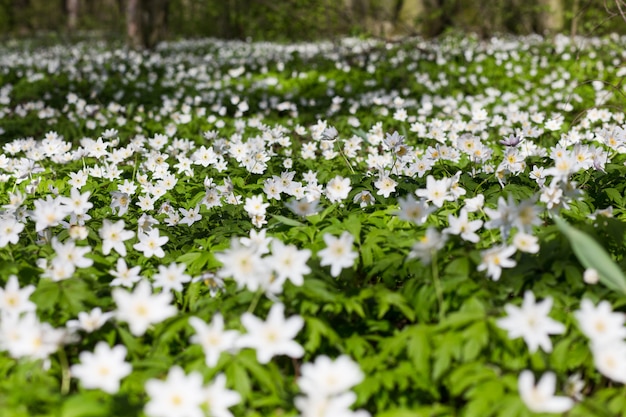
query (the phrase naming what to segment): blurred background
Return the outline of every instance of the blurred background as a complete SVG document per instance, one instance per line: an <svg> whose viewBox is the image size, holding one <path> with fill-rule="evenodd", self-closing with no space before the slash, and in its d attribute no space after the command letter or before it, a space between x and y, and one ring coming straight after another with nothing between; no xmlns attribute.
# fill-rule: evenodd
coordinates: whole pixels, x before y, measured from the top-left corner
<svg viewBox="0 0 626 417"><path fill-rule="evenodd" d="M0 0L0 36L4 38L55 34L61 36L95 36L127 39L131 46L138 48L151 47L161 40L200 37L284 41L328 39L347 35L392 38L414 35L433 37L449 32L472 32L484 37L502 33L519 34L539 33L549 35L557 32L572 35L603 35L614 32L626 34L626 21L622 15L626 10L626 0L344 0Z"/></svg>

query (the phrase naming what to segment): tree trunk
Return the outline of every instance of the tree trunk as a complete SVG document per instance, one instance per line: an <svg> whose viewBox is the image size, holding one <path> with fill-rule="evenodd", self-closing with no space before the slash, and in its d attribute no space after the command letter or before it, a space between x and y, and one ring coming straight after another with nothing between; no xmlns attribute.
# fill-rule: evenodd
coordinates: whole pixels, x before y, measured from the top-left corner
<svg viewBox="0 0 626 417"><path fill-rule="evenodd" d="M399 11L397 23L397 31L404 34L414 34L420 32L420 28L418 25L418 19L424 12L424 5L422 0L404 0Z"/></svg>
<svg viewBox="0 0 626 417"><path fill-rule="evenodd" d="M128 0L126 12L126 19L128 43L131 48L136 49L141 49L145 47L141 25L141 19L142 13L140 0Z"/></svg>
<svg viewBox="0 0 626 417"><path fill-rule="evenodd" d="M65 5L67 13L67 28L70 33L74 32L76 30L78 21L79 4L79 0L67 0Z"/></svg>
<svg viewBox="0 0 626 417"><path fill-rule="evenodd" d="M538 5L540 6L541 10L538 17L538 24L537 29L540 34L553 34L562 30L564 23L564 6L562 0L538 0Z"/></svg>
<svg viewBox="0 0 626 417"><path fill-rule="evenodd" d="M167 26L167 21L169 0L143 0L143 8L144 12L142 21L144 32L144 46L147 48L152 48L165 37Z"/></svg>
<svg viewBox="0 0 626 417"><path fill-rule="evenodd" d="M128 0L126 14L128 45L135 49L153 48L165 35L167 24L167 20L169 0Z"/></svg>

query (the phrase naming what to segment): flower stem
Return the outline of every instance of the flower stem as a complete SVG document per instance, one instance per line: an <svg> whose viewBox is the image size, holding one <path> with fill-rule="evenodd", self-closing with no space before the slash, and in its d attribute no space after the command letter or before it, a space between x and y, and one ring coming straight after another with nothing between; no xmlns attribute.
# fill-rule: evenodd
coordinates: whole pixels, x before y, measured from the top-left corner
<svg viewBox="0 0 626 417"><path fill-rule="evenodd" d="M438 316L439 314L439 321L442 320L445 313L445 310L443 297L443 293L439 277L437 261L437 255L435 251L433 251L432 258L431 267L431 271L434 285L438 301L439 309Z"/></svg>
<svg viewBox="0 0 626 417"><path fill-rule="evenodd" d="M69 393L70 385L70 373L68 361L67 356L64 349L60 347L59 352L59 360L61 367L61 395L65 395Z"/></svg>
<svg viewBox="0 0 626 417"><path fill-rule="evenodd" d="M247 312L252 313L253 313L255 309L259 302L262 295L262 290L259 289L256 293L247 311Z"/></svg>

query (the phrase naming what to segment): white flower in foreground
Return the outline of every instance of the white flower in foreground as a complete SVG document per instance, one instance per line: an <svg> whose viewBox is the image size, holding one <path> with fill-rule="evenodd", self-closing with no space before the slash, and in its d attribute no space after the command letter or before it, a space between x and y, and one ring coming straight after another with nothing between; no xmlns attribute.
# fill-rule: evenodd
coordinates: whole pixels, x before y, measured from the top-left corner
<svg viewBox="0 0 626 417"><path fill-rule="evenodd" d="M601 344L592 346L592 351L594 359L594 363L599 372L605 376L619 383L626 384L626 343L621 340L617 340L610 343Z"/></svg>
<svg viewBox="0 0 626 417"><path fill-rule="evenodd" d="M197 372L192 372L187 376L181 367L175 366L170 369L166 380L151 379L146 382L145 389L150 398L144 409L147 416L152 417L204 417L205 415L201 407L205 399L202 375Z"/></svg>
<svg viewBox="0 0 626 417"><path fill-rule="evenodd" d="M286 245L280 240L274 239L272 242L272 254L263 260L279 275L277 279L282 281L288 279L296 286L302 285L304 280L303 276L310 273L311 269L307 266L307 262L311 255L311 251L308 249L299 250L295 245Z"/></svg>
<svg viewBox="0 0 626 417"><path fill-rule="evenodd" d="M328 199L333 203L341 201L347 198L349 193L351 190L350 179L339 176L337 176L330 180L326 187L326 191L325 192Z"/></svg>
<svg viewBox="0 0 626 417"><path fill-rule="evenodd" d="M132 366L124 360L127 353L126 347L122 345L117 345L112 348L105 342L102 341L97 344L93 353L84 351L79 354L80 363L71 366L70 371L72 376L79 379L84 388L91 389L100 389L110 394L115 394L119 389L121 380L132 372Z"/></svg>
<svg viewBox="0 0 626 417"><path fill-rule="evenodd" d="M461 209L459 213L459 217L456 217L451 214L448 215L449 226L443 230L443 233L458 235L463 239L470 242L476 243L480 241L480 237L475 233L483 224L483 220L477 220L469 221L468 217L468 213L465 209Z"/></svg>
<svg viewBox="0 0 626 417"><path fill-rule="evenodd" d="M102 240L102 253L107 256L114 249L120 256L126 256L127 253L124 241L131 239L135 235L133 231L124 230L125 224L123 220L120 220L114 223L104 218L102 227L99 231L99 235Z"/></svg>
<svg viewBox="0 0 626 417"><path fill-rule="evenodd" d="M146 233L138 233L139 242L133 245L133 248L139 251L143 252L143 255L148 258L154 256L161 258L165 257L165 253L161 247L170 240L167 236L160 236L159 231L157 228L151 230Z"/></svg>
<svg viewBox="0 0 626 417"><path fill-rule="evenodd" d="M301 376L297 383L301 390L306 394L310 396L320 395L329 396L336 395L349 390L363 380L364 375L357 363L353 361L350 357L343 355L333 361L328 356L321 356L317 357L314 363L306 363L301 366Z"/></svg>
<svg viewBox="0 0 626 417"><path fill-rule="evenodd" d="M5 218L0 220L0 248L5 247L9 243L14 244L18 243L19 239L19 235L23 230L25 226L24 224L19 222L13 218Z"/></svg>
<svg viewBox="0 0 626 417"><path fill-rule="evenodd" d="M561 323L554 320L548 317L552 306L552 298L548 297L539 303L535 303L535 295L530 291L526 291L524 295L524 300L521 308L515 306L511 304L504 305L509 316L497 320L498 327L508 331L508 337L512 339L523 337L531 353L533 353L540 347L547 353L552 352L552 345L549 336L551 334L562 334L565 330L565 326Z"/></svg>
<svg viewBox="0 0 626 417"><path fill-rule="evenodd" d="M30 295L35 291L35 287L32 285L28 285L22 288L20 288L17 276L11 275L7 283L4 288L0 288L0 312L17 316L26 312L33 312L36 310L36 306L33 302L29 300Z"/></svg>
<svg viewBox="0 0 626 417"><path fill-rule="evenodd" d="M591 285L597 284L599 281L599 275L597 270L592 268L586 268L583 274L583 281L588 284Z"/></svg>
<svg viewBox="0 0 626 417"><path fill-rule="evenodd" d="M239 290L245 286L251 291L255 291L258 289L263 277L268 274L269 270L266 264L260 256L256 247L248 247L244 246L236 239L231 240L231 247L222 252L215 253L215 258L224 265L218 272L218 276L222 278L232 277L238 284Z"/></svg>
<svg viewBox="0 0 626 417"><path fill-rule="evenodd" d="M437 181L433 176L429 175L427 178L426 188L416 190L415 194L419 197L425 198L427 202L432 202L436 206L440 208L442 207L445 201L453 201L454 199L450 192L451 178L445 178Z"/></svg>
<svg viewBox="0 0 626 417"><path fill-rule="evenodd" d="M185 263L177 264L174 262L168 266L160 265L158 267L158 272L153 276L155 288L163 288L163 291L175 290L180 292L183 291L183 284L190 282L192 278L190 275L185 274L186 267Z"/></svg>
<svg viewBox="0 0 626 417"><path fill-rule="evenodd" d="M263 195L256 195L245 199L244 209L249 216L252 217L256 215L265 215L267 207L269 207L270 203L263 203Z"/></svg>
<svg viewBox="0 0 626 417"><path fill-rule="evenodd" d="M408 195L404 198L399 198L398 201L400 208L395 214L402 220L411 221L419 225L423 224L427 219L430 213L434 212L434 208L429 206L424 200L417 200L412 195Z"/></svg>
<svg viewBox="0 0 626 417"><path fill-rule="evenodd" d="M215 378L212 384L204 389L205 398L204 403L207 405L208 413L211 417L233 417L233 414L227 409L241 402L241 395L236 391L230 390L226 388L226 378L224 374L220 373Z"/></svg>
<svg viewBox="0 0 626 417"><path fill-rule="evenodd" d="M115 302L117 306L117 311L116 315L118 320L125 321L129 324L130 330L133 335L138 336L143 335L151 324L155 324L161 322L177 313L177 308L171 305L172 298L172 294L168 292L164 292L157 294L152 294L152 289L150 284L146 281L141 281L132 293L119 288L114 289L112 293Z"/></svg>
<svg viewBox="0 0 626 417"><path fill-rule="evenodd" d="M538 242L538 238L530 234L523 232L518 232L513 238L513 246L521 252L532 253L537 253L540 248Z"/></svg>
<svg viewBox="0 0 626 417"><path fill-rule="evenodd" d="M91 246L77 246L73 240L68 240L64 243L60 243L56 237L54 237L51 243L56 255L52 263L71 265L77 268L86 268L93 265L93 260L85 257L85 255L91 251Z"/></svg>
<svg viewBox="0 0 626 417"><path fill-rule="evenodd" d="M180 221L180 224L186 224L189 226L193 225L196 222L201 220L202 216L200 213L200 209L199 204L192 208L188 209L180 208L179 210L183 217Z"/></svg>
<svg viewBox="0 0 626 417"><path fill-rule="evenodd" d="M418 239L418 240L413 246L408 256L409 259L418 258L424 265L430 264L432 256L445 245L446 239L446 235L440 233L433 227L429 227L426 231L425 235Z"/></svg>
<svg viewBox="0 0 626 417"><path fill-rule="evenodd" d="M39 321L34 312L28 312L19 316L9 315L4 316L0 322L0 350L7 350L12 358L18 358L27 357L33 359L47 359L52 353L56 352L66 339L67 333L65 329L58 329L54 328L48 323Z"/></svg>
<svg viewBox="0 0 626 417"><path fill-rule="evenodd" d="M578 321L581 330L591 341L595 345L605 344L626 338L626 328L624 325L626 317L623 313L613 312L609 301L602 301L596 306L588 299L583 299L580 305L580 309L573 313Z"/></svg>
<svg viewBox="0 0 626 417"><path fill-rule="evenodd" d="M82 194L80 192L77 188L72 188L70 197L60 197L61 204L65 205L70 210L76 214L85 214L93 207L92 203L88 201L91 193L87 192Z"/></svg>
<svg viewBox="0 0 626 417"><path fill-rule="evenodd" d="M57 198L53 199L49 194L46 200L38 199L34 201L34 209L31 215L32 219L36 222L35 229L38 232L42 231L46 228L59 225L61 221L73 211L66 206L61 204L60 200Z"/></svg>
<svg viewBox="0 0 626 417"><path fill-rule="evenodd" d="M116 270L110 270L109 273L116 278L109 283L110 286L123 286L131 288L133 285L141 279L141 276L139 275L141 267L139 266L135 266L129 269L124 258L120 257L117 261L116 266Z"/></svg>
<svg viewBox="0 0 626 417"><path fill-rule="evenodd" d="M240 347L247 347L255 349L258 361L263 364L268 363L273 356L284 354L294 358L300 358L304 353L302 346L293 340L304 325L303 319L299 316L295 316L285 319L284 312L284 304L277 303L273 305L265 322L250 313L244 313L241 317L241 321L248 333L239 338L237 345Z"/></svg>
<svg viewBox="0 0 626 417"><path fill-rule="evenodd" d="M263 255L269 253L269 245L273 239L271 237L267 237L266 234L267 230L263 229L258 231L255 229L251 229L250 232L249 237L242 237L238 240L243 246L251 248L255 250L258 255Z"/></svg>
<svg viewBox="0 0 626 417"><path fill-rule="evenodd" d="M397 182L388 176L383 174L379 178L374 184L377 189L377 194L382 196L388 198L392 192L394 192L397 185Z"/></svg>
<svg viewBox="0 0 626 417"><path fill-rule="evenodd" d="M224 330L224 320L222 315L218 313L214 315L210 324L205 323L203 320L197 317L190 317L189 322L197 334L191 336L190 341L201 346L205 354L206 365L211 368L216 366L222 352L235 350L236 341L239 336L239 332L235 330Z"/></svg>
<svg viewBox="0 0 626 417"><path fill-rule="evenodd" d="M538 413L563 413L571 409L575 402L570 398L562 396L555 396L556 382L556 375L552 372L548 372L544 374L536 385L533 373L528 370L524 370L520 375L518 381L518 387L521 398L527 407L532 411Z"/></svg>
<svg viewBox="0 0 626 417"><path fill-rule="evenodd" d="M516 248L513 246L496 246L482 252L482 263L478 265L477 270L480 271L487 270L487 276L491 278L495 281L499 280L503 268L511 268L515 266L516 262L508 257L512 256L516 252Z"/></svg>
<svg viewBox="0 0 626 417"><path fill-rule="evenodd" d="M327 233L323 237L327 247L324 249L318 252L321 266L331 265L331 274L333 277L337 277L343 268L348 268L353 266L355 261L358 257L358 253L352 250L354 239L350 232L344 231L339 238Z"/></svg>
<svg viewBox="0 0 626 417"><path fill-rule="evenodd" d="M350 391L331 397L317 395L305 397L301 396L296 397L294 402L297 409L300 410L302 417L369 417L370 414L363 410L352 411L350 408L357 398L355 393Z"/></svg>
<svg viewBox="0 0 626 417"><path fill-rule="evenodd" d="M102 327L108 320L114 316L114 312L109 312L103 313L100 307L96 307L89 312L78 312L78 320L70 320L66 323L66 327L69 329L83 330L90 333Z"/></svg>

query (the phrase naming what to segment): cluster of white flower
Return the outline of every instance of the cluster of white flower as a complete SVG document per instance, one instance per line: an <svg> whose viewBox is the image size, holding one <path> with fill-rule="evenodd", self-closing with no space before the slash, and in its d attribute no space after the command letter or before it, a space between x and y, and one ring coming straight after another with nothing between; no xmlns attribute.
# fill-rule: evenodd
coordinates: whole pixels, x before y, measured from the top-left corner
<svg viewBox="0 0 626 417"><path fill-rule="evenodd" d="M326 356L318 356L314 363L304 363L301 368L301 376L297 382L300 389L306 396L296 397L295 404L303 417L369 417L369 413L363 410L352 411L350 408L356 400L356 395L350 389L362 382L364 376L358 365L348 357L343 355L333 360Z"/></svg>
<svg viewBox="0 0 626 417"><path fill-rule="evenodd" d="M280 297L287 281L298 287L312 270L308 264L312 256L335 277L358 262L354 235L348 232L321 234L325 247L316 253L267 234L283 207L304 219L333 205L346 210L371 210L376 203L393 209L399 219L410 222L417 238L407 257L428 265L446 245L460 244L481 251L477 269L496 282L526 254L539 252L538 229L550 214L570 207L582 197L582 187L573 180L577 174L603 172L614 158L626 153L625 115L605 105L613 93L600 82L592 84L595 105L574 123L567 119L581 101L576 75L563 68L549 70L547 57L525 52L543 40L532 37L519 40L497 40L434 45L418 40L419 48L395 48L374 40L280 46L261 43L230 44L219 41L190 41L162 46L171 53L105 52L76 47L54 53L0 54L0 68L19 75L22 83L35 83L58 72L65 75L71 87L62 106L55 107L49 95L31 103L13 99L13 84L0 87L0 117L35 118L52 130L60 120L72 124L85 137L65 138L53 130L38 138L7 139L0 157L0 181L7 189L0 216L0 245L9 255L22 238L38 246L36 265L41 278L57 282L97 273L103 262L115 264L106 274L115 308L110 312L88 306L59 330L39 321L32 301L33 285L20 288L17 276L11 276L0 293L0 349L14 357L45 358L84 332L95 332L110 320L125 323L136 338L178 313L174 294L183 293L192 282L208 281L213 295L223 279L232 278L240 289L264 292L274 303L265 321L248 312L239 319L246 333L225 329L224 316L215 313L209 324L197 316L188 321L195 331L190 342L201 345L209 368L218 365L221 353L253 348L262 365L279 355L301 358L305 351L294 339L305 324L300 316L285 317ZM216 416L230 416L228 408L240 402L239 394L226 389L226 378L221 374L207 387L199 374L172 367L165 381L151 380L145 386L150 399L145 409L148 416L203 415L203 407ZM357 366L344 355L333 361L323 355L313 364L303 364L299 385L304 395L295 402L302 415L363 416L364 411L349 411L356 397L348 390L364 378ZM232 238L229 248L213 254L222 265L192 277L185 263L169 258L181 225L191 232L205 226L224 209L246 214L253 227L248 238ZM624 317L603 300L595 307L585 299L576 315L581 330L589 337L597 370L614 381L626 383ZM523 337L530 351L552 351L551 335L564 333L565 327L549 317L552 298L536 303L533 292L526 292L521 308L506 305L507 317L497 322L512 338ZM100 342L69 369L84 387L115 393L133 368L126 360L126 346ZM375 77L356 77L353 84L339 82L316 72L286 68L296 55L307 60L322 59L341 71L374 74L380 61L392 68L404 65L412 75L400 90L382 90ZM519 391L532 411L562 412L572 407L572 400L555 396L556 378L548 371L535 386L533 374L526 371L519 376ZM524 82L501 91L492 86L481 65L487 58L494 59L510 79L526 71L539 79L537 86ZM311 98L285 85L271 73L275 70L287 78L323 86L327 97ZM127 104L133 97L160 87L173 91L156 106ZM96 101L110 76L124 81L124 87L107 104ZM509 186L523 179L537 185L533 196L514 197ZM420 70L422 61L454 66L460 77ZM452 82L472 86L476 94L450 94ZM557 37L554 46L565 61L569 40ZM503 188L505 197L480 189L478 181ZM605 45L601 39L590 39L580 50L590 52ZM313 109L316 122L308 126L297 117ZM207 46L216 49L214 60L196 52ZM212 129L199 136L197 125ZM417 97L411 86L428 92ZM610 217L611 207L597 211ZM252 78L250 68L260 69Z"/></svg>
<svg viewBox="0 0 626 417"><path fill-rule="evenodd" d="M589 299L581 300L580 309L574 312L581 331L589 338L596 368L604 375L617 382L626 383L626 329L624 325L626 317L623 313L613 312L610 304L606 301L601 301L596 307ZM549 297L536 304L533 292L526 291L521 309L508 303L505 307L508 316L497 321L498 326L508 331L509 338L523 337L531 353L540 348L546 352L552 352L552 344L548 335L565 333L565 326L548 317L552 306L552 299ZM556 385L556 375L551 372L544 374L540 382L535 387L533 374L529 371L524 371L519 378L520 395L531 411L559 413L569 410L575 403L571 398L554 396ZM585 385L577 381L576 388L570 395L577 399L581 399L580 392ZM577 376L572 374L570 385L577 380Z"/></svg>

